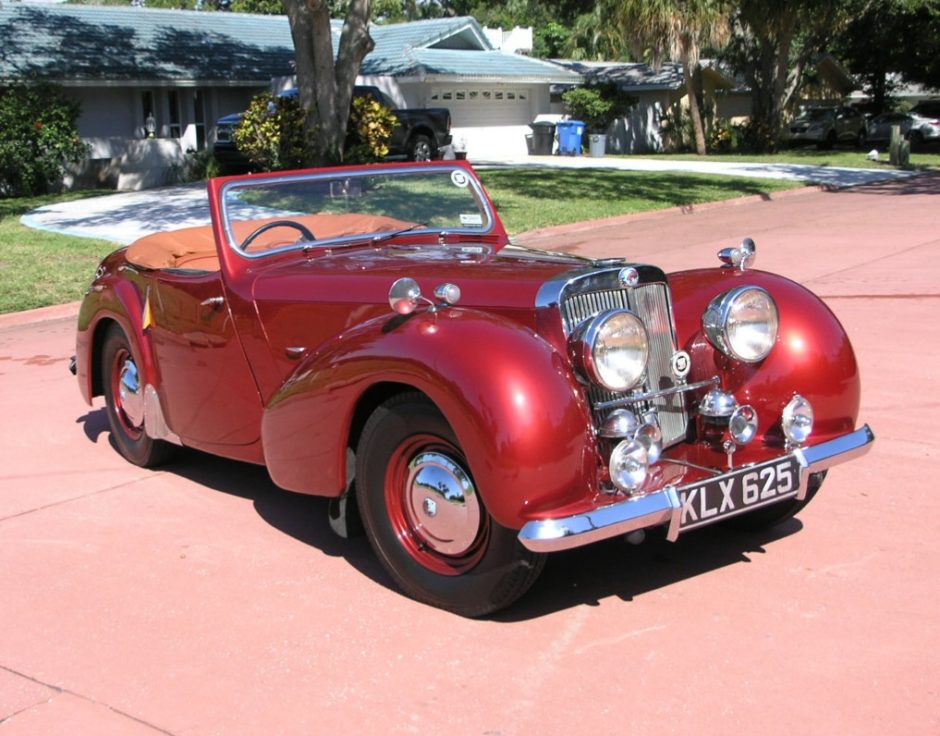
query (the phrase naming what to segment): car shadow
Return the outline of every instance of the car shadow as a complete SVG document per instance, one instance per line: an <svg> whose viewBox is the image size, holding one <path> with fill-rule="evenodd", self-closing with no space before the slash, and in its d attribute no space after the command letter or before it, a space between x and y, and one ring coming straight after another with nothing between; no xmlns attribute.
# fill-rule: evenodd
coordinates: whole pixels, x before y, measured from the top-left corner
<svg viewBox="0 0 940 736"><path fill-rule="evenodd" d="M723 525L702 529L684 536L674 543L666 540L663 529L651 530L643 544L631 546L621 536L585 547L549 555L544 571L532 589L510 608L488 618L497 623L519 623L574 607L599 605L600 600L615 597L627 603L642 595L727 566L749 563L754 555L765 553L767 545L798 532L803 524L795 518L762 533L745 533ZM328 521L329 499L286 491L276 486L263 466L230 460L187 448L180 448L174 460L154 471L173 474L212 490L251 501L257 516L277 530L332 557L342 557L359 572L386 589L399 590L375 556L364 534L344 540L333 532ZM77 420L90 440L96 443L104 432L111 439L104 408L88 412Z"/></svg>
<svg viewBox="0 0 940 736"><path fill-rule="evenodd" d="M664 528L649 530L646 540L638 545L629 544L622 536L580 548L550 555L543 573L530 591L512 607L493 616L492 620L505 623L516 623L578 606L598 606L602 599L618 598L627 604L640 596L724 567L750 563L754 555L766 553L767 546L802 530L802 522L792 519L761 533L742 532L726 525L718 525L688 533L675 542L666 541Z"/></svg>

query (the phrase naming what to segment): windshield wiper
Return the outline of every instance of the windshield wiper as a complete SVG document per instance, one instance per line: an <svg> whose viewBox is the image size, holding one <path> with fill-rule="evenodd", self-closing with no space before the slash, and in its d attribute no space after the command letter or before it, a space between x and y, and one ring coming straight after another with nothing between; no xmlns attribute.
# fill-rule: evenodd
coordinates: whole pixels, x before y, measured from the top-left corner
<svg viewBox="0 0 940 736"><path fill-rule="evenodd" d="M414 224L396 231L376 235L371 238L370 242L374 244L395 238L403 234L414 231L418 229L427 227L428 223L416 223Z"/></svg>

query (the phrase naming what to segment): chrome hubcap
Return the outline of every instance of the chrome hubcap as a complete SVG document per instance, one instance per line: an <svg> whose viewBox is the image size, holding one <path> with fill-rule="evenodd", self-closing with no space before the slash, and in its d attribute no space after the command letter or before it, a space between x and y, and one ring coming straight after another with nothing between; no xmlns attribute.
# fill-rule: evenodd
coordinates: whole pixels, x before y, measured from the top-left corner
<svg viewBox="0 0 940 736"><path fill-rule="evenodd" d="M449 457L439 452L422 452L415 456L408 465L408 477L406 489L406 511L414 529L426 546L442 554L456 556L467 552L477 539L480 527L481 513L477 492L467 473Z"/></svg>
<svg viewBox="0 0 940 736"><path fill-rule="evenodd" d="M123 362L120 370L119 385L120 407L130 424L136 427L142 426L144 419L144 406L143 393L140 386L138 370L133 360L129 358Z"/></svg>

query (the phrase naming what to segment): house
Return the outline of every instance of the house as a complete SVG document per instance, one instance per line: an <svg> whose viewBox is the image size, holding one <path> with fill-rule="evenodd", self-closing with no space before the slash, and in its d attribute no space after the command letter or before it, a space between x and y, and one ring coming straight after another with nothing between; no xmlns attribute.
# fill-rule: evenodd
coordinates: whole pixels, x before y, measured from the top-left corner
<svg viewBox="0 0 940 736"><path fill-rule="evenodd" d="M607 151L614 153L646 153L664 150L663 118L669 111L686 106L686 85L681 63L665 62L657 69L646 63L594 62L563 60L552 60L560 67L580 74L586 82L611 82L638 100L628 116L616 122L608 132ZM712 111L713 117L740 124L749 118L752 104L750 90L743 80L715 60L701 60L701 97ZM816 74L813 82L804 89L803 100L808 102L837 101L844 99L856 86L854 80L832 56L823 53L815 62ZM568 85L556 85L552 98L553 112L564 112L561 94Z"/></svg>
<svg viewBox="0 0 940 736"><path fill-rule="evenodd" d="M151 9L126 6L100 6L7 2L0 5L0 83L35 78L60 84L82 104L79 133L91 146L90 161L82 175L126 190L162 184L184 163L186 154L211 146L215 135L214 120L246 108L251 96L272 87L272 79L286 80L293 71L294 52L287 17L230 13ZM496 50L476 20L464 17L370 27L376 47L364 62L359 83L379 86L402 107L449 107L452 113L454 139L465 141L470 157L495 158L525 154L529 121L549 108L551 84L580 82L579 74L542 61ZM333 21L335 49L343 22Z"/></svg>

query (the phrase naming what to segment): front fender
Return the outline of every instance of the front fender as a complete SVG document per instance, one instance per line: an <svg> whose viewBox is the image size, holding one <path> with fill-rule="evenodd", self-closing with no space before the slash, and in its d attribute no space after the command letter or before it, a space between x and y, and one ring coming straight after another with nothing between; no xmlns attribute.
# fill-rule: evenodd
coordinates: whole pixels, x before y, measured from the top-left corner
<svg viewBox="0 0 940 736"><path fill-rule="evenodd" d="M784 277L766 272L710 269L684 272L669 275L679 344L692 355L693 372L689 381L705 380L719 374L725 390L733 392L740 403L751 403L757 411L762 432L777 432L782 409L795 393L801 394L812 403L816 417L811 444L855 430L861 397L859 371L854 352L843 327L829 308L815 295L804 287ZM732 360L713 347L704 335L701 318L707 305L716 296L739 285L758 285L769 292L778 306L780 320L777 341L769 356L759 364L747 364Z"/></svg>
<svg viewBox="0 0 940 736"><path fill-rule="evenodd" d="M427 395L441 411L459 439L478 488L492 516L502 525L518 529L531 514L581 499L596 488L596 453L589 409L566 360L532 330L508 320L474 310L448 309L434 313L418 313L405 317L386 315L341 335L306 360L270 401L262 419L262 439L268 471L277 484L290 490L336 496L345 489L346 449L358 401L373 385L389 383L407 385Z"/></svg>

